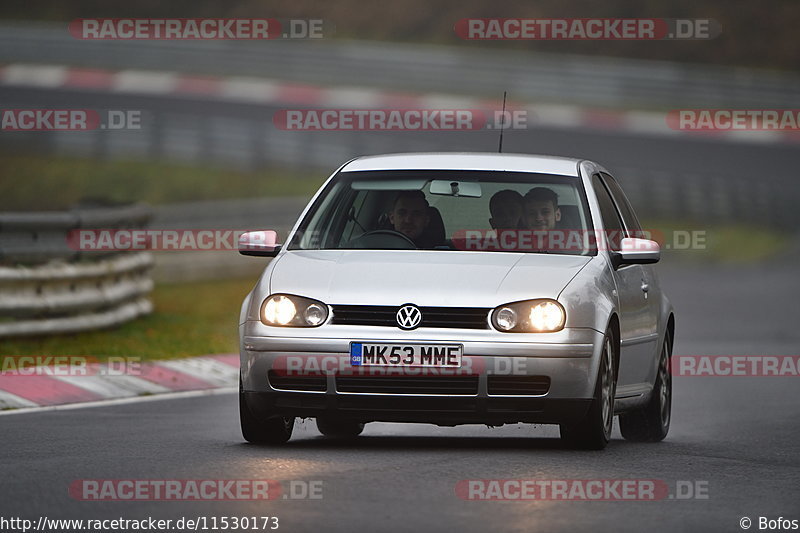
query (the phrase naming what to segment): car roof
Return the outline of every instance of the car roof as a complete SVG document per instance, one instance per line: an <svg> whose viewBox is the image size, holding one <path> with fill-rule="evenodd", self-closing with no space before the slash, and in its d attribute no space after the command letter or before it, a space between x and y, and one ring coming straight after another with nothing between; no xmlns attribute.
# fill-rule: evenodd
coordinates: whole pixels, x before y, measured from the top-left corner
<svg viewBox="0 0 800 533"><path fill-rule="evenodd" d="M490 153L456 153L441 152L437 153L401 153L360 157L348 162L340 172L372 171L379 170L480 170L542 173L575 177L579 177L578 168L580 159L551 156L522 154Z"/></svg>

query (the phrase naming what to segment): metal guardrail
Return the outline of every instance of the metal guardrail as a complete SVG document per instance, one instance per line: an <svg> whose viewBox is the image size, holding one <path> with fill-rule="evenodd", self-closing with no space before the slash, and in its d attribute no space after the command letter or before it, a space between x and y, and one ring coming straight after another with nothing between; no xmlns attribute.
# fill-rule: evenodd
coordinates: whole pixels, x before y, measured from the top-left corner
<svg viewBox="0 0 800 533"><path fill-rule="evenodd" d="M110 254L101 252L74 250L68 243L69 232L78 229L108 229L142 227L151 217L149 206L139 204L112 208L78 209L66 212L40 213L0 213L0 317L0 337L29 336L83 331L116 325L151 312L153 306L146 297L153 287L150 271L154 265L152 255L146 252Z"/></svg>
<svg viewBox="0 0 800 533"><path fill-rule="evenodd" d="M71 261L87 258L94 259L109 253L100 251L82 252L69 245L68 237L71 231L85 228L100 229L124 229L142 227L152 216L152 209L144 204L135 204L130 206L78 208L63 212L24 212L0 213L0 265L40 264L55 259Z"/></svg>
<svg viewBox="0 0 800 533"><path fill-rule="evenodd" d="M577 105L623 108L675 108L732 107L795 108L800 90L800 75L764 70L645 60L595 57L479 48L473 43L451 46L324 39L320 41L84 41L73 38L67 30L67 24L19 22L2 22L0 26L0 62L33 62L115 69L148 69L228 75L260 76L327 86L333 85L381 88L394 91L461 93L497 99L505 89L515 101L565 103Z"/></svg>

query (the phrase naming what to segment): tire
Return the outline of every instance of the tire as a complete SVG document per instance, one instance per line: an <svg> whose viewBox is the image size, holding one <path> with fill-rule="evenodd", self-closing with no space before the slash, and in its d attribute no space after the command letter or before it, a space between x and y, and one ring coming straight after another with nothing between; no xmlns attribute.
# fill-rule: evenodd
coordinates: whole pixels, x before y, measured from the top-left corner
<svg viewBox="0 0 800 533"><path fill-rule="evenodd" d="M614 398L616 390L616 378L615 374L613 344L611 336L608 332L605 337L593 398L588 411L580 422L573 424L564 424L560 425L561 438L568 446L581 449L603 450L610 440L614 414Z"/></svg>
<svg viewBox="0 0 800 533"><path fill-rule="evenodd" d="M255 416L248 407L240 379L239 406L241 430L245 440L251 443L258 444L282 444L288 441L291 437L293 432L295 419L294 417L276 417L261 419Z"/></svg>
<svg viewBox="0 0 800 533"><path fill-rule="evenodd" d="M316 420L317 427L321 434L329 438L344 439L354 438L361 434L366 424L351 420L327 417L318 417Z"/></svg>
<svg viewBox="0 0 800 533"><path fill-rule="evenodd" d="M667 436L671 420L672 382L670 370L671 346L671 340L667 332L662 348L659 360L658 373L649 402L642 408L620 415L619 420L621 434L627 440L637 442L660 442Z"/></svg>

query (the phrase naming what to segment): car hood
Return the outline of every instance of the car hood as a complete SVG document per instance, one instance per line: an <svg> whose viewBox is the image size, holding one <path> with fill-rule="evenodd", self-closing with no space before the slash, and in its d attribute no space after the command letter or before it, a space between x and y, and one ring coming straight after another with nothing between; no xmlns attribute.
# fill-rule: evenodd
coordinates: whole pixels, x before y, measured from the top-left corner
<svg viewBox="0 0 800 533"><path fill-rule="evenodd" d="M491 307L514 301L544 297L555 298L567 284L592 258L584 256L479 252L391 250L314 250L288 252L280 255L273 266L269 292L293 294L313 298L328 304L393 305L412 303L422 306Z"/></svg>

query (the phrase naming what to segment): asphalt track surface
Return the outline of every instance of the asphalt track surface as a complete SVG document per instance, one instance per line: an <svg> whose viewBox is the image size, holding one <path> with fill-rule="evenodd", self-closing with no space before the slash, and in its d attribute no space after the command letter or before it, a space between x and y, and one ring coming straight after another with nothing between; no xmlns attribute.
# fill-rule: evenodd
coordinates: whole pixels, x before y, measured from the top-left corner
<svg viewBox="0 0 800 533"><path fill-rule="evenodd" d="M584 452L562 448L555 427L515 425L492 429L481 426L446 428L423 425L371 424L353 444L324 440L310 421L299 425L291 442L281 448L244 444L239 432L236 394L229 394L79 409L0 416L0 517L53 518L159 518L242 516L279 516L281 531L742 531L739 519L749 516L756 531L759 517L800 519L800 382L794 377L675 377L673 423L667 440L658 444L632 444L616 436L604 452ZM673 301L677 315L676 355L797 355L800 350L797 303L800 289L797 267L799 255L796 247L779 260L751 266L697 265L669 255L660 268L663 288ZM506 137L506 151L585 155L609 166L721 174L790 176L796 168L797 146L735 145L720 142L550 131L532 131ZM69 484L82 479L275 479L286 489L290 481L322 482L322 499L283 499L267 502L81 502L68 495ZM707 488L708 499L667 498L657 501L580 502L576 501L465 501L455 494L456 483L471 479L653 479L665 482L676 497L678 485ZM119 104L101 95L91 95L94 106ZM489 137L480 133L470 144ZM72 107L81 105L69 94ZM138 106L128 98L127 107Z"/></svg>

